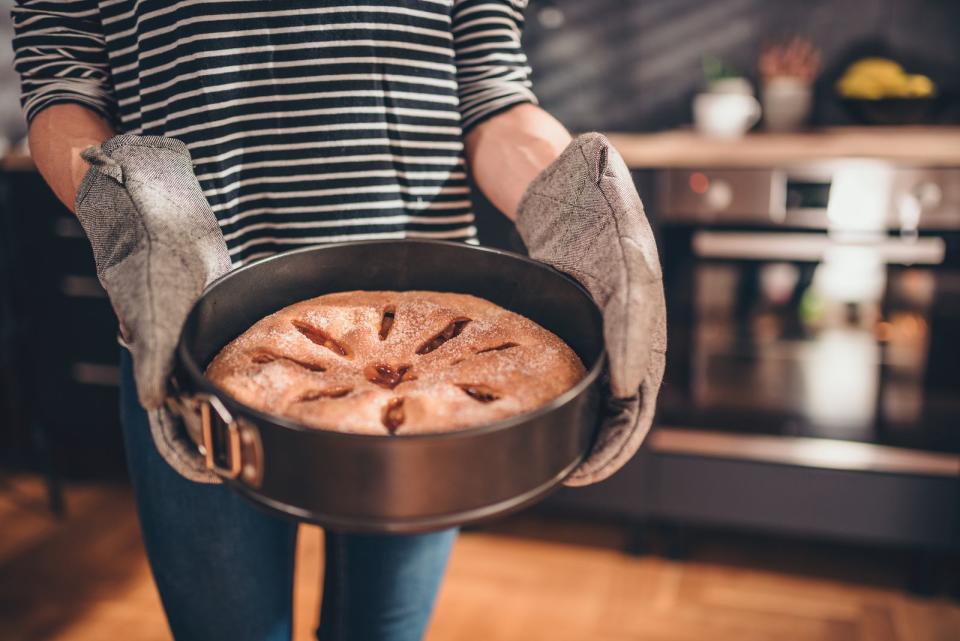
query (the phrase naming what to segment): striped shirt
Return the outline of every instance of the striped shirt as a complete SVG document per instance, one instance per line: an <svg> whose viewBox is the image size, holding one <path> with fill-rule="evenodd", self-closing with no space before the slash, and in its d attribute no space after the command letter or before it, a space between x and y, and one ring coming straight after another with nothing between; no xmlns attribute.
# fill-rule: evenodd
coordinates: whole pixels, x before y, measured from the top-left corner
<svg viewBox="0 0 960 641"><path fill-rule="evenodd" d="M345 240L406 237L475 240L476 234L463 153L463 134L491 116L522 102L534 102L520 37L526 0L391 0L366 4L333 1L235 0L224 2L193 0L18 0L14 10L16 67L21 76L22 104L28 121L53 103L78 103L96 111L122 132L178 138L189 147L199 182L220 223L234 264L307 244Z"/></svg>

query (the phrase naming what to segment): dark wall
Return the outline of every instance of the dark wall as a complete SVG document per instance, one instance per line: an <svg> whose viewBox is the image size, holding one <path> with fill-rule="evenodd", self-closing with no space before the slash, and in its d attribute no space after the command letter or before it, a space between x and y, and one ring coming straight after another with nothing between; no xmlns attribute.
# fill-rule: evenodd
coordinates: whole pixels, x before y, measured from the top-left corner
<svg viewBox="0 0 960 641"><path fill-rule="evenodd" d="M703 85L702 55L713 54L756 80L756 60L762 43L797 35L807 36L824 54L823 74L817 85L813 120L815 124L848 124L848 117L833 95L833 83L849 62L865 54L886 54L902 62L909 72L928 73L955 102L960 89L960 1L950 0L531 0L527 13L525 44L534 72L534 88L544 105L573 130L595 129L641 131L672 127L690 122L690 99ZM563 25L549 29L549 10L556 8L563 14ZM956 107L943 111L942 120L960 123Z"/></svg>

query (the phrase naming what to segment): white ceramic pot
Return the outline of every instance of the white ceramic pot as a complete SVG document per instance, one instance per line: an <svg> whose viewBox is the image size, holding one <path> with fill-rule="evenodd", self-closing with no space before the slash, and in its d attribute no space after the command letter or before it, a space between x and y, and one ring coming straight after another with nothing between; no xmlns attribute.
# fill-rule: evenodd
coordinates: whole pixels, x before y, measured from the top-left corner
<svg viewBox="0 0 960 641"><path fill-rule="evenodd" d="M694 123L698 131L708 136L724 138L736 138L742 136L759 120L761 113L760 103L752 96L740 93L711 93L700 93L694 97L693 106Z"/></svg>

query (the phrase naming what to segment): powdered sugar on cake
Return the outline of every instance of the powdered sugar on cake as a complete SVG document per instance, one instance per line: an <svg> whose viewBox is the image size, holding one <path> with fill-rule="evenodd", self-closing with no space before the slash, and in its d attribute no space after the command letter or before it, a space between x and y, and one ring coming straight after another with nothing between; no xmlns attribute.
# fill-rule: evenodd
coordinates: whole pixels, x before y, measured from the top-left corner
<svg viewBox="0 0 960 641"><path fill-rule="evenodd" d="M482 424L534 410L573 387L586 373L578 357L560 338L530 320L483 299L464 294L417 291L356 291L326 295L291 305L259 321L222 350L207 369L209 379L243 404L317 428L359 433L397 435L448 431Z"/></svg>

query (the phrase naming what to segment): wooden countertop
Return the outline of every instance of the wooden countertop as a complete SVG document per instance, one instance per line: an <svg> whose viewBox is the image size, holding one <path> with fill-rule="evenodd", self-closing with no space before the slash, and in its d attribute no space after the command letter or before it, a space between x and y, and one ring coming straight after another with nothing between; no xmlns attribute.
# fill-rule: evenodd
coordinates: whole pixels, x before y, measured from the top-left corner
<svg viewBox="0 0 960 641"><path fill-rule="evenodd" d="M792 133L751 133L734 141L705 137L690 129L684 129L645 134L611 132L607 134L631 168L702 167L763 167L792 165L841 158L869 158L925 166L960 166L960 126L941 126L937 127L843 127ZM0 159L0 169L25 172L34 168L30 157L21 153L12 153Z"/></svg>
<svg viewBox="0 0 960 641"><path fill-rule="evenodd" d="M960 126L934 127L843 127L792 133L751 133L734 141L705 137L690 129L645 134L611 133L606 134L631 168L697 167L764 167L790 165L841 158L865 158L889 160L894 162L927 166L960 166Z"/></svg>

